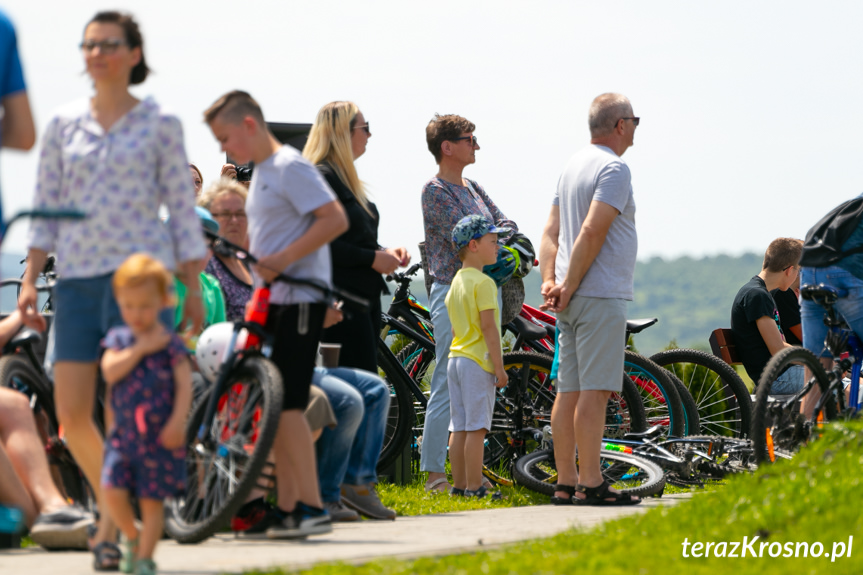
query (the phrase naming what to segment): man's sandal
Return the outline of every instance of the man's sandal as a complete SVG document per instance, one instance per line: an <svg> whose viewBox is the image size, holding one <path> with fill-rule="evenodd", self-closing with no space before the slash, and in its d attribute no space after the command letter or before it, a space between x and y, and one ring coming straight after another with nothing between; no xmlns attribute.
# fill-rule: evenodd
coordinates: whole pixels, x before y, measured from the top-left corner
<svg viewBox="0 0 863 575"><path fill-rule="evenodd" d="M427 492L441 492L448 493L451 486L450 486L446 477L441 477L431 482L427 482L424 486L424 490Z"/></svg>
<svg viewBox="0 0 863 575"><path fill-rule="evenodd" d="M122 556L120 550L116 544L108 541L103 541L94 546L93 550L94 556L93 568L97 571L117 571Z"/></svg>
<svg viewBox="0 0 863 575"><path fill-rule="evenodd" d="M560 484L555 484L554 489L555 492L563 492L567 493L567 497L559 497L552 495L551 502L554 505L572 505L576 489L575 486Z"/></svg>
<svg viewBox="0 0 863 575"><path fill-rule="evenodd" d="M641 503L641 499L626 493L617 493L610 491L610 484L604 479L598 487L587 487L580 484L575 487L575 491L586 495L583 499L573 496L572 500L575 505L596 506L618 506L633 505Z"/></svg>

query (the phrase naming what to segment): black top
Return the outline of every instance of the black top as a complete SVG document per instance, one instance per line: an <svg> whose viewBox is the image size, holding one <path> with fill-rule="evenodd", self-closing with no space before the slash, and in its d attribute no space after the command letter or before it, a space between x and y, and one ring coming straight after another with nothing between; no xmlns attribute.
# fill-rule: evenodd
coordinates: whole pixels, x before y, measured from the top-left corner
<svg viewBox="0 0 863 575"><path fill-rule="evenodd" d="M381 275L372 268L376 250L380 249L377 239L379 216L375 203L369 202L368 207L371 214L365 210L348 187L344 184L330 165L323 162L317 166L345 209L349 222L349 229L330 244L333 270L333 281L336 286L369 298L380 297L381 292L388 292L385 281Z"/></svg>
<svg viewBox="0 0 863 575"><path fill-rule="evenodd" d="M784 291L777 289L770 292L774 299L779 314L781 327L787 343L801 347L802 343L790 328L801 324L801 317L799 299L792 288Z"/></svg>
<svg viewBox="0 0 863 575"><path fill-rule="evenodd" d="M764 368L770 359L771 354L758 329L756 322L761 317L768 316L774 319L781 333L781 329L778 312L773 298L766 288L765 282L760 277L755 276L739 290L734 300L731 315L731 328L736 350L750 378L757 384Z"/></svg>

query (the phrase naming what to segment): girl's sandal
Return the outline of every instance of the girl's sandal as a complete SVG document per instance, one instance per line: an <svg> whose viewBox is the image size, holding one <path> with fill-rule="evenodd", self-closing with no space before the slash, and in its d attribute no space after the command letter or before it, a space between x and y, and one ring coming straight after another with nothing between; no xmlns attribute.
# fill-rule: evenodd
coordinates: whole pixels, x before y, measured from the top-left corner
<svg viewBox="0 0 863 575"><path fill-rule="evenodd" d="M104 541L95 545L92 550L94 554L93 568L97 571L114 571L118 570L119 565L121 558L121 553L116 544L108 541Z"/></svg>
<svg viewBox="0 0 863 575"><path fill-rule="evenodd" d="M555 492L562 492L567 493L567 497L560 497L552 495L551 502L554 505L573 505L573 498L575 494L576 488L575 486L560 484L555 484L554 489Z"/></svg>
<svg viewBox="0 0 863 575"><path fill-rule="evenodd" d="M610 485L605 479L599 486L590 488L580 484L576 486L575 491L584 494L585 498L572 497L575 505L600 506L620 506L633 505L641 503L641 499L626 493L617 493L610 491Z"/></svg>
<svg viewBox="0 0 863 575"><path fill-rule="evenodd" d="M122 556L119 563L119 570L124 573L130 574L137 573L136 569L139 562L137 560L137 554L139 539L137 538L130 540L123 536L122 547Z"/></svg>
<svg viewBox="0 0 863 575"><path fill-rule="evenodd" d="M135 575L157 575L157 570L155 562L151 559L142 559L137 562L135 573Z"/></svg>

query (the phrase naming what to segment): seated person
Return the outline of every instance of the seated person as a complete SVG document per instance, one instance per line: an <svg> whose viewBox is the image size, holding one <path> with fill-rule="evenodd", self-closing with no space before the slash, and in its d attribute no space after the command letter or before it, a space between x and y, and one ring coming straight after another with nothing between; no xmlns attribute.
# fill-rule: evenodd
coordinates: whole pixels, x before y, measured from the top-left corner
<svg viewBox="0 0 863 575"><path fill-rule="evenodd" d="M25 523L34 542L46 548L74 548L87 549L87 528L95 521L91 514L67 502L52 479L44 444L39 434L27 396L13 389L0 385L0 504L14 507L22 511ZM5 345L22 326L18 310L0 321L0 346Z"/></svg>
<svg viewBox="0 0 863 575"><path fill-rule="evenodd" d="M802 241L791 238L779 238L770 243L765 253L762 270L740 289L734 300L731 313L731 329L738 354L749 376L757 386L764 368L771 357L786 347L792 347L785 340L780 323L780 317L770 291L777 289L784 291L790 288L799 272L798 265L802 249ZM804 384L803 366L793 366L779 377L771 386L771 394L790 394L802 388Z"/></svg>
<svg viewBox="0 0 863 575"><path fill-rule="evenodd" d="M794 282L790 288L786 290L775 289L770 292L773 297L780 317L780 326L787 343L794 346L802 346L802 337L801 310L799 299L800 273L798 274Z"/></svg>

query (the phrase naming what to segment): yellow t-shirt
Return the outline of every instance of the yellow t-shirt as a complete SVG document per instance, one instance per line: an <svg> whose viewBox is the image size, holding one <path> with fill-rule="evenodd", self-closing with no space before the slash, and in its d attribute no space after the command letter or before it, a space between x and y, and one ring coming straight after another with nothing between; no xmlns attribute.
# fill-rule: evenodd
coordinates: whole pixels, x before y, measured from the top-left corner
<svg viewBox="0 0 863 575"><path fill-rule="evenodd" d="M487 372L495 373L481 327L480 311L494 309L495 326L500 324L496 284L491 278L474 268L463 268L457 272L445 299L448 314L453 328L454 336L450 349L450 357L465 357L474 360Z"/></svg>

